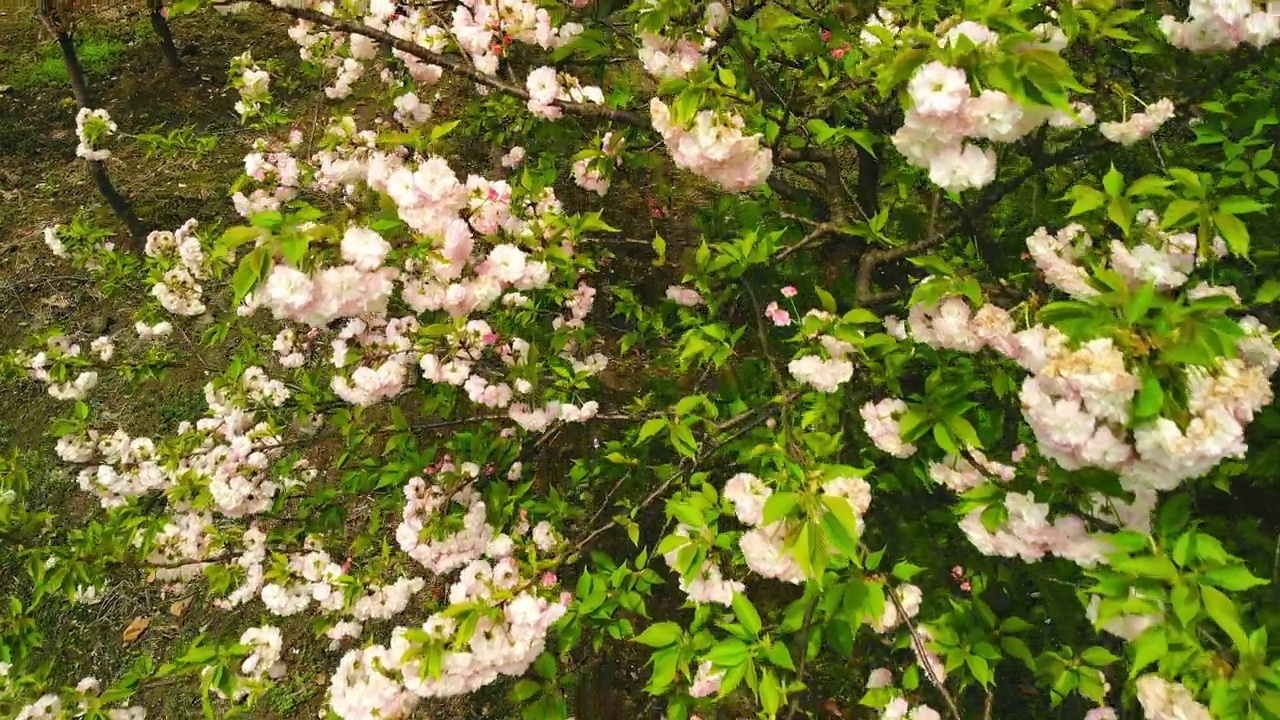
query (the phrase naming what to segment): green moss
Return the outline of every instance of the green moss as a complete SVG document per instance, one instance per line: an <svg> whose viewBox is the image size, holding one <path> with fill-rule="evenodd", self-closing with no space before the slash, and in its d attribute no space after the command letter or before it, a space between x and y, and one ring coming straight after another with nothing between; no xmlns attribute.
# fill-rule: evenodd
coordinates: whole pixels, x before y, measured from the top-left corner
<svg viewBox="0 0 1280 720"><path fill-rule="evenodd" d="M67 85L69 78L60 51L54 42L45 42L40 45L34 57L22 58L6 58L0 65L8 69L0 77L0 84L10 84L19 92L38 90ZM77 54L86 73L91 76L100 76L111 72L124 58L128 47L127 38L100 30L87 29L76 36ZM126 31L122 35L133 36L134 32Z"/></svg>

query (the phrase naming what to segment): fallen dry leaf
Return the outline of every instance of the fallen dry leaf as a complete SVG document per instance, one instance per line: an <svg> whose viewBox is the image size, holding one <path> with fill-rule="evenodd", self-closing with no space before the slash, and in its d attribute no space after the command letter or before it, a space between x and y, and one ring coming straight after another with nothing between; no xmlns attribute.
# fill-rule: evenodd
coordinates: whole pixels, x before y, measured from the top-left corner
<svg viewBox="0 0 1280 720"><path fill-rule="evenodd" d="M175 617L182 617L187 611L193 599L192 595L178 600L170 606L170 613Z"/></svg>
<svg viewBox="0 0 1280 720"><path fill-rule="evenodd" d="M127 644L135 641L149 628L150 619L145 617L137 617L129 623L123 632L123 641Z"/></svg>

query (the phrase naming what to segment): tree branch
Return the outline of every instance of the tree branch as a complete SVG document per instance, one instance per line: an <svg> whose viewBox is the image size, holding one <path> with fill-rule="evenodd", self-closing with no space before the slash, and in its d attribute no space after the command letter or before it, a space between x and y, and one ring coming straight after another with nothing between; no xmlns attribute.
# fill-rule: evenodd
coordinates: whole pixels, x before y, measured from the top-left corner
<svg viewBox="0 0 1280 720"><path fill-rule="evenodd" d="M930 231L924 238L913 243L892 248L884 248L866 252L860 260L855 282L857 302L862 306L884 300L879 293L873 293L871 289L872 274L878 264L895 260L926 250L951 238L963 231L968 225L968 218L963 216L945 232ZM1046 168L1063 162L1081 158L1102 147L1100 142L1063 150L1045 158L1033 158L1033 166L1031 170L988 189L977 203L961 213L965 216L979 216L987 212L1005 197L1031 178L1042 174Z"/></svg>
<svg viewBox="0 0 1280 720"><path fill-rule="evenodd" d="M331 16L309 8L278 4L272 0L246 0L282 13L340 31L364 36L382 43L427 62L467 77L478 83L515 97L528 101L530 94L526 89L486 74L461 58L438 54L416 44L364 24ZM552 104L569 114L611 120L647 129L651 127L648 117L629 111L611 108L601 105L556 101ZM229 4L234 0L221 0L213 5Z"/></svg>

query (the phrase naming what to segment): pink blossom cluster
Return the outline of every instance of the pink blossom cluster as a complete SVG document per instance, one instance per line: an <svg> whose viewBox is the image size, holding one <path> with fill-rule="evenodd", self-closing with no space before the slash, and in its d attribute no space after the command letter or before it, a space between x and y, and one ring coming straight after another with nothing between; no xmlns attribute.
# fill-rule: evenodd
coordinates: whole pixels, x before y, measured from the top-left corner
<svg viewBox="0 0 1280 720"><path fill-rule="evenodd" d="M934 61L919 67L907 85L911 104L902 126L892 138L893 145L911 164L928 170L930 180L941 188L956 192L988 185L996 175L995 151L965 141L969 139L981 139L997 143L1015 142L1047 122L1055 127L1072 128L1093 124L1093 109L1084 103L1075 103L1073 114L1040 106L1024 106L1002 91L988 88L975 96L965 70ZM978 23L964 22L952 29L952 33L964 34L984 46L993 42L994 34Z"/></svg>
<svg viewBox="0 0 1280 720"><path fill-rule="evenodd" d="M456 695L474 691L504 676L521 676L545 647L545 637L550 625L563 616L572 596L563 592L555 603L530 592L513 555L509 541L489 550L493 563L477 558L469 561L447 593L451 605L481 604L495 611L483 614L469 639L458 638L459 622L444 611L430 616L420 629L424 643L402 627L394 629L390 644L351 651L344 656L330 684L330 709L345 720L404 717L421 699ZM430 677L425 670L427 644L442 654L439 677Z"/></svg>
<svg viewBox="0 0 1280 720"><path fill-rule="evenodd" d="M917 303L911 307L907 321L911 336L917 341L935 348L974 353L987 346L998 350L1008 348L1008 336L1014 329L1013 320L1006 311L995 305L985 305L975 314L964 299L958 296L948 296L932 304Z"/></svg>
<svg viewBox="0 0 1280 720"><path fill-rule="evenodd" d="M246 175L253 180L267 186L255 189L247 196L241 190L233 194L232 201L238 213L246 217L254 213L280 209L280 205L295 198L303 180L298 160L287 150L269 150L266 144L259 140L253 151L244 157L244 167Z"/></svg>
<svg viewBox="0 0 1280 720"><path fill-rule="evenodd" d="M788 370L796 380L812 387L820 392L829 393L837 391L842 384L850 380L853 375L853 363L849 360L840 357L824 358L819 355L807 355L791 360L788 364Z"/></svg>
<svg viewBox="0 0 1280 720"><path fill-rule="evenodd" d="M1197 702L1189 690L1181 684L1170 682L1154 674L1147 674L1136 680L1136 692L1138 701L1143 709L1146 720L1213 720L1213 716L1205 706Z"/></svg>
<svg viewBox="0 0 1280 720"><path fill-rule="evenodd" d="M558 73L553 67L542 66L529 73L526 82L526 87L529 94L527 107L534 115L549 120L558 120L563 114L563 109L557 104L562 102L605 104L602 90L596 86L584 86L573 76L563 73Z"/></svg>
<svg viewBox="0 0 1280 720"><path fill-rule="evenodd" d="M571 22L558 26L553 25L548 10L529 0L462 0L454 10L451 31L459 47L470 56L477 69L486 74L496 75L501 57L510 43L517 42L536 45L547 50L552 50L567 44L583 32L583 25Z"/></svg>
<svg viewBox="0 0 1280 720"><path fill-rule="evenodd" d="M510 544L510 538L495 535L495 529L486 522L486 505L469 485L479 476L480 468L471 462L456 466L450 461L444 461L434 472L435 477L461 486L450 491L447 486L430 485L421 477L412 478L405 487L406 504L396 534L397 543L407 555L434 573L445 573L474 561L491 550L496 554ZM434 533L431 528L446 525L448 507L456 505L465 510L460 529L441 535Z"/></svg>
<svg viewBox="0 0 1280 720"><path fill-rule="evenodd" d="M277 334L273 340L272 349L277 355L277 359L282 367L291 369L301 367L306 363L310 342L318 333L318 329L314 328L304 336L300 343L293 328L284 326Z"/></svg>
<svg viewBox="0 0 1280 720"><path fill-rule="evenodd" d="M917 585L905 583L895 588L891 588L890 592L894 593L898 601L886 600L883 612L880 617L874 618L868 615L863 619L878 633L883 634L892 630L903 624L907 620L914 618L918 615L923 599L923 592ZM897 607L899 603L905 613L905 619Z"/></svg>
<svg viewBox="0 0 1280 720"><path fill-rule="evenodd" d="M1130 445L1125 428L1130 419L1132 399L1140 383L1126 368L1124 358L1109 338L1099 338L1072 349L1058 330L1038 326L1017 335L1019 351L1014 357L1032 373L1024 382L1021 397L1026 418L1035 431L1041 452L1069 470L1088 466L1117 471L1128 486L1168 491L1187 479L1198 477L1227 457L1239 457L1245 452L1244 429L1256 412L1274 399L1269 380L1280 354L1272 345L1252 344L1258 355L1219 360L1215 367L1190 367L1185 376L1191 419L1184 428L1164 416L1134 428ZM1257 322L1241 322L1246 331Z"/></svg>
<svg viewBox="0 0 1280 720"><path fill-rule="evenodd" d="M423 103L415 92L407 92L396 97L393 104L396 110L394 116L397 120L407 127L411 127L424 124L432 117L432 106L428 103Z"/></svg>
<svg viewBox="0 0 1280 720"><path fill-rule="evenodd" d="M882 711L880 720L941 720L941 714L925 703L912 707L904 697L896 697L890 701Z"/></svg>
<svg viewBox="0 0 1280 720"><path fill-rule="evenodd" d="M762 134L747 135L743 133L744 121L740 116L732 115L722 118L710 110L700 111L689 128L674 122L667 105L656 97L651 100L650 109L654 129L661 135L677 166L712 180L729 192L743 192L763 185L772 171L773 154L770 148L761 146Z"/></svg>
<svg viewBox="0 0 1280 720"><path fill-rule="evenodd" d="M270 76L268 72L259 68L250 53L246 52L232 60L233 85L238 89L240 98L235 105L235 109L243 119L260 114L264 105L268 104L271 100L269 87L270 83Z"/></svg>
<svg viewBox="0 0 1280 720"><path fill-rule="evenodd" d="M1096 296L1099 291L1090 285L1088 272L1078 262L1092 246L1092 239L1081 225L1072 223L1052 235L1043 226L1026 240L1028 251L1033 261L1049 283L1075 298L1083 300Z"/></svg>
<svg viewBox="0 0 1280 720"><path fill-rule="evenodd" d="M1002 463L989 459L980 449L967 447L964 455L947 455L942 461L930 463L929 474L931 479L956 493L961 494L981 486L994 479L1006 483L1013 481L1017 471L1015 466ZM1015 462L1025 454L1025 447L1021 446L1014 456Z"/></svg>
<svg viewBox="0 0 1280 720"><path fill-rule="evenodd" d="M381 268L365 272L350 264L331 267L310 275L282 262L274 265L262 286L245 299L245 306L250 309L268 307L276 319L290 320L314 327L322 327L339 318L382 314L393 291L393 280L399 275L394 268Z"/></svg>
<svg viewBox="0 0 1280 720"><path fill-rule="evenodd" d="M105 437L90 429L77 436L64 436L58 440L58 453L65 461L86 464L77 477L81 488L97 495L104 508L124 505L128 499L181 484L206 488L219 512L230 518L259 512L268 507L279 486L271 478L270 464L281 442L266 422L257 420L257 409L279 408L291 395L280 381L268 378L259 367L246 368L234 386L205 385L205 394L211 413L193 426L184 422L179 428L177 442L185 451L179 459L163 458L150 438L131 438L121 430Z"/></svg>
<svg viewBox="0 0 1280 720"><path fill-rule="evenodd" d="M625 141L622 136L607 131L600 140L598 148L593 148L578 154L571 170L575 184L602 197L607 193L610 186L613 168L621 165L623 160L621 153Z"/></svg>
<svg viewBox="0 0 1280 720"><path fill-rule="evenodd" d="M688 597L690 602L697 604L716 603L727 607L731 606L734 594L744 592L746 587L742 582L725 579L720 566L710 559L705 559L688 579L683 574L679 578L679 587ZM679 554L685 546L681 546L664 553L663 557L668 566L674 570L679 567ZM678 537L691 537L692 528L680 522L672 533Z"/></svg>
<svg viewBox="0 0 1280 720"><path fill-rule="evenodd" d="M987 506L972 509L960 522L960 527L973 545L983 554L1004 557L1019 557L1025 562L1035 562L1048 553L1073 561L1084 567L1093 567L1103 562L1114 549L1107 541L1090 533L1084 521L1076 515L1063 515L1049 522L1049 505L1036 501L1034 493L1010 493L1005 496L1004 505L1008 519L993 531L985 527L982 516Z"/></svg>
<svg viewBox="0 0 1280 720"><path fill-rule="evenodd" d="M1280 2L1268 2L1264 8L1251 0L1190 0L1188 20L1180 21L1170 15L1163 16L1158 24L1171 45L1199 53L1226 51L1234 49L1244 42L1261 48L1280 38Z"/></svg>
<svg viewBox="0 0 1280 720"><path fill-rule="evenodd" d="M705 53L714 47L715 41L729 20L729 11L723 3L716 1L707 4L703 14L703 23L701 27L677 37L668 37L645 29L639 33L640 41L639 58L646 72L659 79L666 79L683 77L707 61Z"/></svg>
<svg viewBox="0 0 1280 720"><path fill-rule="evenodd" d="M1106 139L1124 145L1132 145L1151 136L1166 122L1174 116L1174 104L1168 97L1146 106L1146 110L1134 113L1125 121L1102 122L1098 129Z"/></svg>
<svg viewBox="0 0 1280 720"><path fill-rule="evenodd" d="M388 320L371 315L368 320L357 318L348 321L336 339L332 341L334 367L339 369L330 382L333 391L346 402L360 406L368 406L388 399L400 393L410 379L415 356L412 336L420 327L414 315ZM352 344L359 347L359 358L353 358Z"/></svg>
<svg viewBox="0 0 1280 720"><path fill-rule="evenodd" d="M197 281L208 277L205 255L199 237L194 233L198 223L195 219L190 219L174 232L154 231L148 235L144 249L147 256L158 261L164 270L161 280L153 285L150 292L169 313L182 316L202 315L207 309L202 298L204 289Z"/></svg>
<svg viewBox="0 0 1280 720"><path fill-rule="evenodd" d="M56 333L45 340L44 348L29 357L22 353L15 353L15 360L25 368L29 377L37 381L45 383L50 397L61 400L82 400L98 385L99 374L92 370L75 371L87 364L79 344L73 343L65 336ZM65 377L69 379L56 381L55 377ZM76 373L74 378L70 377L72 372Z"/></svg>
<svg viewBox="0 0 1280 720"><path fill-rule="evenodd" d="M261 679L264 675L276 679L284 676L286 669L281 659L283 654L283 642L281 632L277 627L269 625L247 629L240 638L239 643L250 648L250 653L241 664L240 673L247 677Z"/></svg>
<svg viewBox="0 0 1280 720"><path fill-rule="evenodd" d="M906 403L899 398L886 398L878 402L868 402L859 409L864 422L864 429L877 448L896 457L906 458L915 454L917 447L913 444L904 442L900 432L899 417L909 409Z"/></svg>
<svg viewBox="0 0 1280 720"><path fill-rule="evenodd" d="M76 117L76 132L79 143L76 150L76 155L90 161L104 161L112 156L109 150L97 147L100 142L105 140L117 131L118 127L105 109L81 108Z"/></svg>
<svg viewBox="0 0 1280 720"><path fill-rule="evenodd" d="M898 17L892 12L886 8L880 6L872 16L868 17L859 35L859 39L864 47L878 47L881 43L881 38L870 28L878 28L894 37L895 45L899 43L898 36L902 29Z"/></svg>
<svg viewBox="0 0 1280 720"><path fill-rule="evenodd" d="M694 698L709 697L719 692L725 675L725 671L714 671L712 662L704 661L699 664L689 689L690 696Z"/></svg>
<svg viewBox="0 0 1280 720"><path fill-rule="evenodd" d="M804 583L806 576L793 555L786 549L787 539L795 529L794 522L782 519L766 524L763 513L764 506L773 491L763 480L749 473L740 473L726 482L723 495L734 505L736 515L741 523L753 527L739 539L739 546L750 570L762 576L796 584ZM871 487L865 480L857 477L843 477L827 481L822 488L823 494L842 498L848 502L861 528L861 518L871 503Z"/></svg>
<svg viewBox="0 0 1280 720"><path fill-rule="evenodd" d="M667 288L666 293L666 298L684 307L694 307L705 302L701 294L691 288L683 286L672 285Z"/></svg>

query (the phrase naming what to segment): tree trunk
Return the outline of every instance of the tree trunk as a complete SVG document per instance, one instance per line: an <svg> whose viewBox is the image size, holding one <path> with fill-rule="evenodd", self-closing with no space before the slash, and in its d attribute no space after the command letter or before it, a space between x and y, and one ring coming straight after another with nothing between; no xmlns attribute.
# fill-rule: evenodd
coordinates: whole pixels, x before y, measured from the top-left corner
<svg viewBox="0 0 1280 720"><path fill-rule="evenodd" d="M125 243L126 249L134 253L142 253L149 230L133 211L131 204L114 186L107 171L105 163L101 161L88 161L90 172L98 191L116 216L126 226L130 239Z"/></svg>
<svg viewBox="0 0 1280 720"><path fill-rule="evenodd" d="M150 22L158 38L161 51L166 66L172 69L180 68L181 64L178 50L175 45L169 25L163 11L163 0L151 0Z"/></svg>
<svg viewBox="0 0 1280 720"><path fill-rule="evenodd" d="M42 23L53 33L61 52L78 108L94 109L96 101L89 87L81 64L78 57L73 39L59 18L51 0L40 0L37 10L37 14ZM98 191L116 216L127 227L129 238L125 245L130 252L141 253L149 230L133 211L130 203L114 186L107 171L105 163L98 161L87 161L92 178Z"/></svg>
<svg viewBox="0 0 1280 720"><path fill-rule="evenodd" d="M70 34L53 13L43 13L40 18L54 35L62 55L65 67L68 73L70 84L78 106L92 108L96 105L95 99L89 88L82 66L77 56L74 40Z"/></svg>

